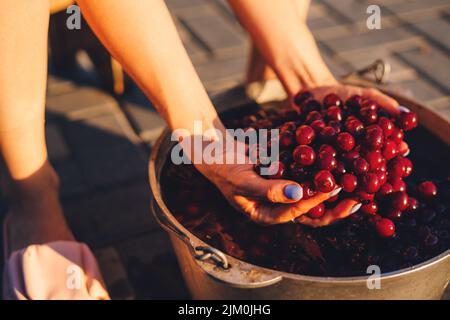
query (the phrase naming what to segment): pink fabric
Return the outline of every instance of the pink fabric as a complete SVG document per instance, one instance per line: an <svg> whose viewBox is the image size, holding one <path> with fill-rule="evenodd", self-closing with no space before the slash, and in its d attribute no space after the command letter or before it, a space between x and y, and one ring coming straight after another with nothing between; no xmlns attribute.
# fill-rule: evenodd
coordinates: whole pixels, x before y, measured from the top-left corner
<svg viewBox="0 0 450 320"><path fill-rule="evenodd" d="M58 241L42 245L31 245L26 248L12 253L5 266L4 275L3 291L4 299L15 300L46 300L50 299L63 300L70 299L93 300L106 300L110 299L103 282L102 277L95 258L86 244L69 241Z"/></svg>

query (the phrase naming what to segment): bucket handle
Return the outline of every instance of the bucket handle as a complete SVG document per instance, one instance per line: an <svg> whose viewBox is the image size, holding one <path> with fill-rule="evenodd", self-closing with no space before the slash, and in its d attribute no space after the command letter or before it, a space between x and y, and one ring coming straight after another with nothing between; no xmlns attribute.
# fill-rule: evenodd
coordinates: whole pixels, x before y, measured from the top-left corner
<svg viewBox="0 0 450 320"><path fill-rule="evenodd" d="M391 71L391 67L389 63L381 59L377 59L372 63L360 69L343 76L344 81L355 79L360 80L364 79L366 74L372 74L375 80L370 80L377 84L383 84L387 82L389 76Z"/></svg>
<svg viewBox="0 0 450 320"><path fill-rule="evenodd" d="M156 205L156 202L154 198L152 198L151 203L151 207L155 218L159 225L167 231L172 233L176 236L186 244L193 257L197 260L202 261L210 260L218 267L224 270L228 270L231 266L225 254L219 250L208 246L198 246L194 247L191 242L188 236L173 224L165 215L161 214L161 212Z"/></svg>

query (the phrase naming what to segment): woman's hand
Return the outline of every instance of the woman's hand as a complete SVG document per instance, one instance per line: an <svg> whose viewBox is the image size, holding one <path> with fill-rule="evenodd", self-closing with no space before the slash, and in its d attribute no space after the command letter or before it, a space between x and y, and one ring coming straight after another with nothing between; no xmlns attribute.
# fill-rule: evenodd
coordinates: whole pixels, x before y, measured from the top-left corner
<svg viewBox="0 0 450 320"><path fill-rule="evenodd" d="M314 196L303 201L303 190L301 186L294 181L284 180L276 180L264 179L255 172L252 164L220 164L206 165L197 165L198 170L203 173L206 177L216 185L231 205L239 211L244 213L252 220L258 223L268 225L286 223L294 220L308 212L309 210L330 198L340 192L340 187L329 193L318 193ZM302 220L301 223L311 225L315 225L316 221Z"/></svg>
<svg viewBox="0 0 450 320"><path fill-rule="evenodd" d="M378 104L390 114L395 115L402 111L409 111L404 107L399 105L397 101L390 97L384 94L378 90L373 88L365 88L337 83L333 85L315 87L309 90L319 102L322 102L325 96L331 93L337 94L341 99L345 101L354 95L358 95L365 98L369 98L374 100L378 102ZM399 152L404 155L408 154L409 150L408 145L404 142L401 143Z"/></svg>

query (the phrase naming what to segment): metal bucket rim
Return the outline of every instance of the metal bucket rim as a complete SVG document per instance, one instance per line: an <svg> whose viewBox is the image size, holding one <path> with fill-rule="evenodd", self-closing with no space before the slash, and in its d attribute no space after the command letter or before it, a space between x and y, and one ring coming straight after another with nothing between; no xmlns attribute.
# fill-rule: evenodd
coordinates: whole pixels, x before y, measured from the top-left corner
<svg viewBox="0 0 450 320"><path fill-rule="evenodd" d="M161 145L168 137L170 133L169 129L165 128L152 149L149 165L149 175L150 185L153 195L154 200L167 218L181 231L186 234L191 243L194 238L196 242L200 242L209 245L185 228L173 215L166 205L162 197L160 187L156 173L156 160L159 154ZM322 282L337 282L341 283L350 282L366 281L370 275L345 277L325 277L304 275L285 272L272 269L252 264L252 263L239 259L224 253L229 259L248 265L255 268L259 268L267 271L275 273L283 277L295 280ZM387 279L406 275L420 270L426 267L433 265L450 256L450 248L442 253L428 260L414 266L386 273L381 273L381 279Z"/></svg>

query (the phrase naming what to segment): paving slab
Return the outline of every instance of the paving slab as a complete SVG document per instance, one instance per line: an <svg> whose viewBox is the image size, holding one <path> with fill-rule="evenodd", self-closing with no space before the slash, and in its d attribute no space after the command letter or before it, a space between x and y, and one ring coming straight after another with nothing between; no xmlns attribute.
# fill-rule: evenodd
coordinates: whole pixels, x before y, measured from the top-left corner
<svg viewBox="0 0 450 320"><path fill-rule="evenodd" d="M105 115L78 121L73 121L65 123L63 128L69 144L76 160L79 164L86 179L91 187L102 187L116 184L144 177L146 176L148 155L142 145L132 141L126 130L117 115Z"/></svg>
<svg viewBox="0 0 450 320"><path fill-rule="evenodd" d="M52 96L48 96L46 102L46 110L49 116L57 117L74 120L85 119L94 116L116 112L117 102L109 95L97 89L88 87L81 87L63 94Z"/></svg>
<svg viewBox="0 0 450 320"><path fill-rule="evenodd" d="M126 94L122 100L121 104L131 123L136 130L140 138L145 142L152 144L154 143L166 126L166 123L155 109L151 102L146 98L142 91L135 86L131 91Z"/></svg>
<svg viewBox="0 0 450 320"><path fill-rule="evenodd" d="M407 48L414 48L421 44L423 40L422 37L415 34L405 27L397 27L393 28L387 28L379 30L371 30L364 32L332 39L322 40L325 45L338 56L345 57L355 53L373 50L380 50L382 49L386 51L393 50L401 50Z"/></svg>
<svg viewBox="0 0 450 320"><path fill-rule="evenodd" d="M234 25L217 12L217 10L210 6L203 6L193 12L187 14L183 12L178 13L177 16L181 22L210 53L216 56L229 56L242 51L246 45L246 39L240 35L240 34Z"/></svg>
<svg viewBox="0 0 450 320"><path fill-rule="evenodd" d="M116 249L112 245L104 248L95 250L93 253L96 258L109 294L112 299L117 300L130 300L135 298L135 293L129 281L127 272Z"/></svg>
<svg viewBox="0 0 450 320"><path fill-rule="evenodd" d="M116 245L128 273L130 280L133 284L138 298L143 299L186 299L190 297L186 288L168 237L163 231L158 231L139 236L120 243Z"/></svg>
<svg viewBox="0 0 450 320"><path fill-rule="evenodd" d="M450 92L450 75L448 66L450 66L450 58L447 54L430 46L430 47L421 50L416 48L408 51L399 52L398 55L401 59L408 63L422 75L428 78L434 85Z"/></svg>
<svg viewBox="0 0 450 320"><path fill-rule="evenodd" d="M70 156L70 151L63 136L61 128L56 124L47 122L45 128L47 147L49 159L53 162L62 160Z"/></svg>
<svg viewBox="0 0 450 320"><path fill-rule="evenodd" d="M107 246L159 228L156 222L150 214L149 208L150 204L150 192L148 183L145 179L140 181L128 184L108 190L99 190L93 191L83 197L65 200L63 203L65 214L72 229L75 235L79 240L87 243L95 249Z"/></svg>

